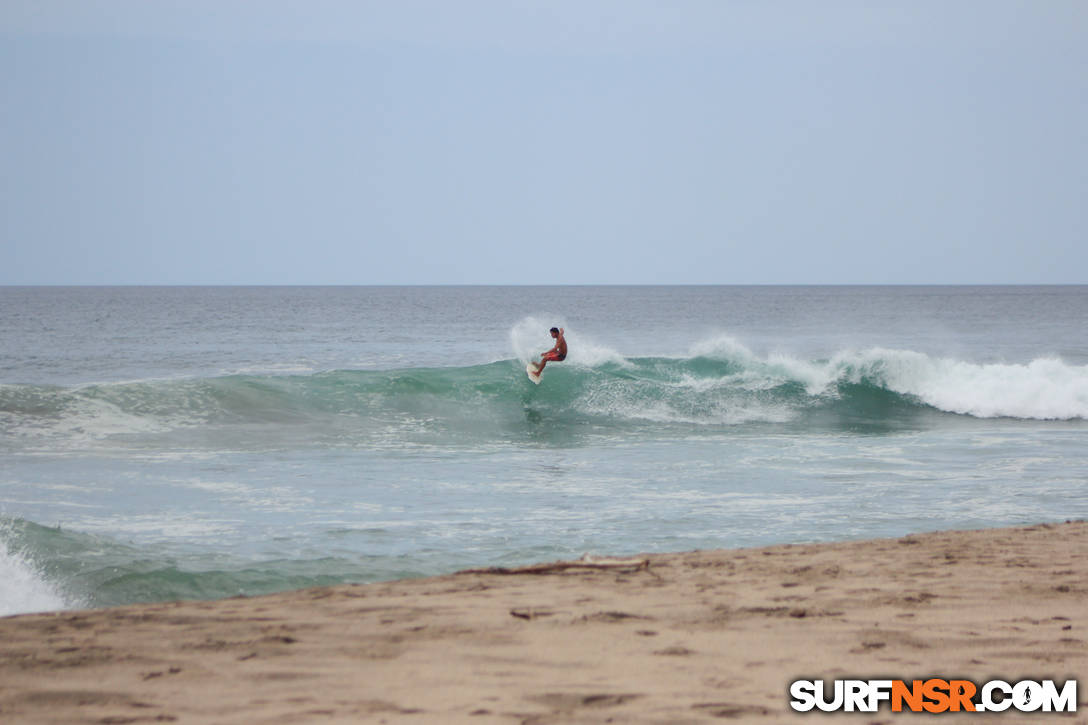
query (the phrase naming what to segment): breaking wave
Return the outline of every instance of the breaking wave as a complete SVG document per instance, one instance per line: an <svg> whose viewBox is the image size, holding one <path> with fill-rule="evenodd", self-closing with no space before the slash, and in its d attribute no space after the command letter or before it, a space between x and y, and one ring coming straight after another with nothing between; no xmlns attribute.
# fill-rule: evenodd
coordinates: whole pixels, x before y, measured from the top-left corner
<svg viewBox="0 0 1088 725"><path fill-rule="evenodd" d="M190 599L213 599L242 595L251 596L292 589L402 578L437 573L418 562L400 563L387 557L325 557L310 559L249 560L224 554L188 554L159 545L136 546L106 536L42 525L27 520L0 516L0 575L5 583L0 589L0 616L66 609L112 606L130 603Z"/></svg>
<svg viewBox="0 0 1088 725"><path fill-rule="evenodd" d="M730 338L699 344L685 357L625 357L603 348L548 367L540 387L528 383L520 360L509 359L476 366L365 371L340 370L306 375L239 375L181 380L100 384L70 388L23 385L0 385L0 446L26 452L38 445L79 447L107 442L161 447L263 447L281 445L378 445L396 441L434 444L523 439L527 431L543 422L569 430L582 428L620 433L648 426L733 427L756 424L893 426L934 415L1033 420L1082 420L1088 418L1088 368L1045 357L1025 364L982 364L905 350L877 349L840 352L829 359L811 360L776 354L760 356Z"/></svg>

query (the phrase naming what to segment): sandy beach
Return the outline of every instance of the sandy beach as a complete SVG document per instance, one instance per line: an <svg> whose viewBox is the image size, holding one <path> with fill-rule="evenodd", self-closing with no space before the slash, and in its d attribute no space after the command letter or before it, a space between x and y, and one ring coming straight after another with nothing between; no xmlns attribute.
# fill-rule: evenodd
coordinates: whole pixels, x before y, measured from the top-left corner
<svg viewBox="0 0 1088 725"><path fill-rule="evenodd" d="M798 713L790 709L789 684L796 679L961 678L975 682L1080 679L1077 713L985 713L1003 722L1088 723L1088 522L976 531L927 533L897 539L652 555L623 561L592 559L593 567L563 564L515 572L470 572L419 580L305 590L260 597L138 605L111 609L16 616L0 620L0 723L301 723L348 722L427 723L566 723L827 722L878 723L918 721L935 715L900 713ZM976 713L944 713L941 721L978 720Z"/></svg>

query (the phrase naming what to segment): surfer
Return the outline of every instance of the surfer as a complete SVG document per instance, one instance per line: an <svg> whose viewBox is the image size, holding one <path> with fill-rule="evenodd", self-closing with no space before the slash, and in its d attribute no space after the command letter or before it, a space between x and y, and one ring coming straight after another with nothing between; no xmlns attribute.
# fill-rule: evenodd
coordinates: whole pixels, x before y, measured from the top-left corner
<svg viewBox="0 0 1088 725"><path fill-rule="evenodd" d="M540 375L548 361L563 361L567 354L567 344L564 337L564 329L554 327L549 330L552 338L556 340L555 345L549 350L541 354L541 361L533 364L536 368L536 376Z"/></svg>

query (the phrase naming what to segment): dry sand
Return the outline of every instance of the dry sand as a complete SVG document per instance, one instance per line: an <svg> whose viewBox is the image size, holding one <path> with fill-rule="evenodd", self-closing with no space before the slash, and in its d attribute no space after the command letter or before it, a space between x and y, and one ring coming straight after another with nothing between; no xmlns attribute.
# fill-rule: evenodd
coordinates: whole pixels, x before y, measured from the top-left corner
<svg viewBox="0 0 1088 725"><path fill-rule="evenodd" d="M434 723L563 723L848 722L857 724L925 722L1088 723L1088 523L1078 522L1022 528L924 534L885 540L647 556L649 567L593 570L571 568L533 574L465 573L428 579L307 590L253 598L129 606L105 610L28 615L0 619L0 723L310 723L343 722ZM940 676L974 680L1079 679L1076 714L977 714L851 713L793 713L787 690L792 679L884 677L910 679Z"/></svg>

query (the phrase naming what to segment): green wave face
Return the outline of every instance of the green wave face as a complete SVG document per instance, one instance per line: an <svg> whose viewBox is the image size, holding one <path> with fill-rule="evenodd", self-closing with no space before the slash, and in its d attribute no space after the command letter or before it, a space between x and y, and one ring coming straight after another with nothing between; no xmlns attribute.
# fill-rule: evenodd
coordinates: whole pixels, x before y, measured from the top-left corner
<svg viewBox="0 0 1088 725"><path fill-rule="evenodd" d="M222 554L216 555L178 552L163 545L129 545L105 536L40 525L24 519L0 519L0 571L26 571L40 591L32 592L29 606L20 601L21 610L102 607L131 603L192 599L212 599L242 595L251 596L292 589L409 577L429 573L407 561L403 567L391 566L388 561L373 561L357 556L291 560L279 559L252 561Z"/></svg>
<svg viewBox="0 0 1088 725"><path fill-rule="evenodd" d="M770 426L790 430L883 430L922 425L963 415L979 418L1078 419L1088 416L1088 371L1053 360L1038 360L1026 365L984 365L937 359L913 352L875 350L818 361L744 355L730 357L638 358L589 366L566 363L549 365L539 386L528 382L522 361L506 360L478 366L377 371L335 371L304 376L241 376L96 385L72 389L31 386L0 386L0 447L78 447L103 445L256 449L311 445L332 446L473 445L510 442L522 444L546 433L544 441L563 442L589 435L675 435L727 433Z"/></svg>

